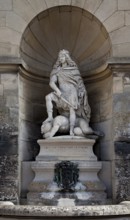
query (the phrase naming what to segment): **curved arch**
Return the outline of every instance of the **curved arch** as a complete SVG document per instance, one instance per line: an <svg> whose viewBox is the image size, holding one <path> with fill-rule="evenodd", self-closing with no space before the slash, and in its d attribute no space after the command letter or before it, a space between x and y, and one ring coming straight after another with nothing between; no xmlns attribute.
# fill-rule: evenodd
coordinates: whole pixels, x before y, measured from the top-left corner
<svg viewBox="0 0 130 220"><path fill-rule="evenodd" d="M97 18L87 11L78 7L64 6L57 6L42 12L35 17L29 24L25 30L22 37L20 47L20 51L23 62L23 66L27 71L32 72L40 76L48 77L52 67L56 60L58 52L63 48L69 50L71 55L78 65L83 76L87 74L90 70L94 70L104 65L111 53L111 44L109 36L105 28L102 24Z"/></svg>

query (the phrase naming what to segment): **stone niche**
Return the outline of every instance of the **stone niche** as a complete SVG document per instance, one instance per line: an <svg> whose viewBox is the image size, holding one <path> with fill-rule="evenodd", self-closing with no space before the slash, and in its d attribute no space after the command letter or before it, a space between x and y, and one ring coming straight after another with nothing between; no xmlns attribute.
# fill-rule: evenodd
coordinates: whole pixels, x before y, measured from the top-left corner
<svg viewBox="0 0 130 220"><path fill-rule="evenodd" d="M102 131L105 135L94 146L94 152L103 165L102 169L98 175L101 180L105 185L108 198L112 198L112 161L114 153L113 154L112 127L112 80L111 71L106 64L107 59L111 52L111 45L109 37L106 30L102 25L97 18L93 16L88 12L77 7L61 6L63 7L55 7L45 11L36 16L31 22L23 34L20 47L22 62L20 69L19 86L19 99L20 111L19 115L20 125L19 146L20 160L20 166L21 186L20 191L21 203L26 203L26 199L29 185L34 177L34 173L31 168L31 161L34 161L39 151L39 146L36 141L41 138L40 127L42 122L46 117L45 96L50 92L49 83L49 75L56 60L58 52L62 48L69 50L71 55L78 65L79 69L81 73L88 93L88 97L91 108L91 125L93 129Z"/></svg>

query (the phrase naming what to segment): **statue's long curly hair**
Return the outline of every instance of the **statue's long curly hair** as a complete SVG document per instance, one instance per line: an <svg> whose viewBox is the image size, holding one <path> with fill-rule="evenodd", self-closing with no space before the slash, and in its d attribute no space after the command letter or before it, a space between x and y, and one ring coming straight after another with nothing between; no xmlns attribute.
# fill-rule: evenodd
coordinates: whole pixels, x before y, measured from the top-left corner
<svg viewBox="0 0 130 220"><path fill-rule="evenodd" d="M55 69L61 66L60 57L62 55L64 55L66 59L67 65L69 67L73 67L78 68L76 64L71 58L69 52L70 51L68 51L64 49L62 51L61 49L58 55L58 58L55 64L54 65L54 69Z"/></svg>

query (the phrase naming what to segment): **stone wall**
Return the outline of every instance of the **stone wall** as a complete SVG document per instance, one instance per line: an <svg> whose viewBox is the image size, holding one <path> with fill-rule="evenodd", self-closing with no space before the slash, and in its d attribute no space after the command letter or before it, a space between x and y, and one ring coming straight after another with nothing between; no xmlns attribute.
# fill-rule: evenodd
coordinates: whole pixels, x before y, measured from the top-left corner
<svg viewBox="0 0 130 220"><path fill-rule="evenodd" d="M41 12L45 10L56 6L60 6L67 5L76 6L89 12L101 21L104 26L109 34L112 42L113 56L118 57L125 57L129 56L130 44L130 40L129 36L130 32L130 1L128 0L69 0L23 0L25 1L17 0L0 0L0 34L1 32L0 39L0 56L4 56L19 57L19 48L20 42L23 32L31 20Z"/></svg>
<svg viewBox="0 0 130 220"><path fill-rule="evenodd" d="M115 163L115 168L114 177L115 183L113 187L114 189L114 197L117 203L118 202L130 199L130 86L129 65L115 65L113 68L113 72L114 76L113 81L114 82L113 87L113 113L114 135L114 140L115 158L114 165Z"/></svg>
<svg viewBox="0 0 130 220"><path fill-rule="evenodd" d="M112 163L114 155L113 136L112 111L112 101L113 103L112 95L112 91L113 79L112 74L109 68L106 69L106 70L101 73L100 74L100 78L97 80L95 75L95 79L92 79L92 81L87 81L87 76L86 79L86 88L88 92L88 95L89 103L91 107L91 117L90 124L93 129L101 132L104 136L100 138L97 142L94 147L94 151L98 158L98 160L102 161L102 169L100 173L99 174L101 180L104 184L105 185L108 198L112 198ZM105 75L105 77L101 76Z"/></svg>
<svg viewBox="0 0 130 220"><path fill-rule="evenodd" d="M20 191L21 203L24 203L23 199L26 199L26 193L27 195L29 185L34 177L34 174L30 166L30 161L34 161L37 154L38 154L39 150L39 145L37 144L37 140L42 138L41 131L41 125L42 123L47 117L45 102L45 95L47 95L50 91L49 85L43 81L38 81L34 80L31 78L27 78L22 76L22 68L21 70L21 74L19 78L19 124L20 122L19 131L19 154L20 168L19 172L21 177L20 180ZM25 176L29 176L26 179Z"/></svg>
<svg viewBox="0 0 130 220"><path fill-rule="evenodd" d="M130 47L130 0L124 0L53 0L0 0L0 62L4 64L4 59L13 57L14 59L20 56L19 51L21 39L25 29L35 17L45 10L56 6L67 5L76 6L91 13L90 20L95 16L99 22L106 30L105 34L110 37L110 43L112 51L110 62L112 62L113 57L116 57L115 62L121 65L113 65L112 72L114 76L113 81L113 98L112 95L112 79L100 82L96 82L89 85L90 103L92 107L92 118L91 122L93 127L103 129L105 136L100 143L97 152L99 160L103 160L103 171L100 175L107 187L109 195L111 198L113 190L114 201L119 202L126 199L130 199L130 175L129 171L130 167L130 146L129 148L130 136L130 79L129 75L130 67L127 63L130 63L129 55ZM18 78L16 71L12 71L8 69L6 73L1 71L0 78L0 200L10 200L16 203L18 200L18 186L21 182L20 176L21 174L21 164L18 172L18 153L20 161L29 161L34 160L37 149L36 145L32 145L40 135L40 124L42 120L42 111L45 111L43 99L44 99L43 89L47 95L49 91L47 85L38 83L35 80L31 81L20 78L20 93L18 93ZM18 94L20 97L20 124L19 128L20 140L18 149L18 111L19 107L18 100ZM97 51L93 46L95 53L95 57ZM94 99L94 104L90 102ZM31 74L33 78L36 75ZM25 172L23 176L29 173ZM27 166L24 164L26 170ZM113 104L113 113L112 111Z"/></svg>
<svg viewBox="0 0 130 220"><path fill-rule="evenodd" d="M18 75L15 73L11 72L9 73L0 73L0 200L8 200L12 201L16 203L18 202Z"/></svg>

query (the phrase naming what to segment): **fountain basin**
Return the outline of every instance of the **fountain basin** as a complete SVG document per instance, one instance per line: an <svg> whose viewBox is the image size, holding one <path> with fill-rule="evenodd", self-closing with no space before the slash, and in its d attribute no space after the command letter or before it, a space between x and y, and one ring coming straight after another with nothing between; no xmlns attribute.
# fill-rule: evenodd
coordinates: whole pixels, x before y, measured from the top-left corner
<svg viewBox="0 0 130 220"><path fill-rule="evenodd" d="M21 205L12 205L0 204L0 218L1 220L8 219L36 219L34 220L41 219L55 219L55 220L59 218L60 220L62 219L64 220L76 218L77 219L88 219L86 220L93 219L105 219L103 220L110 219L117 219L122 220L120 219L126 220L130 219L130 202L126 201L127 202L123 202L118 205L105 205L85 206L79 206L73 207L69 206L64 207L60 206L61 207L43 206L37 206L25 205L27 206Z"/></svg>

